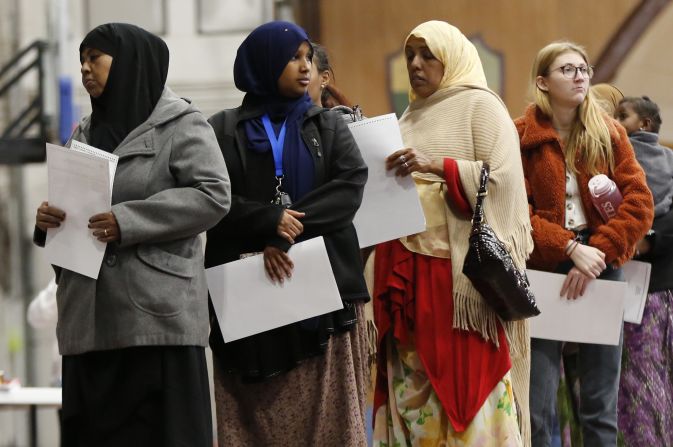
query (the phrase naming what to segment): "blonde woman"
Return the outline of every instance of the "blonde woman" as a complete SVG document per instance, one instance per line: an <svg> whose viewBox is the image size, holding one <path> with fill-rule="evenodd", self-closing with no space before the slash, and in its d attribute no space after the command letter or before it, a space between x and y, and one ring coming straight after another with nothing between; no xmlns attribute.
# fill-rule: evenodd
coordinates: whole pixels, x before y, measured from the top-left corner
<svg viewBox="0 0 673 447"><path fill-rule="evenodd" d="M482 66L475 48L458 29L444 22L432 21L417 26L406 39L405 48L410 85L410 105L399 121L405 148L392 154L387 161L387 168L402 176L413 175L426 217L427 228L425 232L379 245L376 250L374 299L375 317L379 330L378 373L375 397L375 446L442 445L455 446L474 445L521 446L528 436L528 335L526 322L502 323L462 273L462 265L467 251L471 217L483 161L491 165L491 180L485 216L500 238L507 243L518 266L523 267L532 245L522 169L516 132L504 104L487 86Z"/></svg>
<svg viewBox="0 0 673 447"><path fill-rule="evenodd" d="M602 110L588 88L593 72L584 48L569 42L557 42L544 47L536 56L531 78L534 101L515 122L521 141L521 153L531 214L535 247L528 264L530 268L568 274L560 292L562 298L574 299L583 295L589 282L594 279L624 280L619 267L633 255L635 245L649 230L653 217L651 196L624 129ZM618 346L579 344L578 371L580 386L579 417L585 446L615 446L617 441L617 393L619 381L621 342ZM530 396L533 446L549 446L559 377L562 342L534 338L531 343L531 385ZM604 223L592 204L588 187L588 180L595 174L605 174L615 182L623 197L616 216Z"/></svg>

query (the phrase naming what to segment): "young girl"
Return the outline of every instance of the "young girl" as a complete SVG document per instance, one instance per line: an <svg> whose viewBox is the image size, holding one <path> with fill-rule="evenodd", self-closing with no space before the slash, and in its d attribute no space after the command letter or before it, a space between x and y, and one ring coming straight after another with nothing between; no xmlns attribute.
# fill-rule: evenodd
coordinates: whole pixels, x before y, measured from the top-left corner
<svg viewBox="0 0 673 447"><path fill-rule="evenodd" d="M651 263L651 274L647 300L640 325L626 323L624 327L624 350L619 397L619 427L626 445L673 445L673 385L673 266L673 213L670 208L673 195L673 151L658 144L658 133L661 123L658 106L647 97L624 97L617 110L616 117L628 132L636 157L645 171L654 199L656 217L647 236L638 243L638 259Z"/></svg>
<svg viewBox="0 0 673 447"><path fill-rule="evenodd" d="M589 281L596 278L622 280L623 276L619 267L632 256L635 244L646 234L652 220L652 199L645 182L645 176L635 158L623 128L601 110L589 90L589 81L593 73L584 48L569 42L555 42L540 50L533 65L532 82L534 101L515 122L520 136L522 158L535 245L528 267L567 275L559 295L574 299L583 294ZM580 343L578 373L580 381L580 420L585 446L615 446L617 441L617 397L621 352L621 344L616 346ZM550 446L563 342L533 338L531 342L531 380L530 399L533 446ZM588 187L588 180L595 174L607 174L617 185L624 199L615 217L604 223L592 204Z"/></svg>
<svg viewBox="0 0 673 447"><path fill-rule="evenodd" d="M653 195L655 207L655 218L665 214L670 210L673 200L673 150L659 144L659 138L658 133L662 122L657 104L652 101L646 96L641 97L627 97L621 100L615 116L627 131L638 161L644 170L647 178L647 183Z"/></svg>
<svg viewBox="0 0 673 447"><path fill-rule="evenodd" d="M304 30L289 22L270 22L255 29L239 47L234 66L234 83L246 94L240 107L220 112L210 118L231 176L233 198L231 212L207 233L206 266L212 266L232 261L247 253L263 252L267 275L275 281L284 282L293 272L291 245L310 238L323 237L344 306L342 310L268 331L228 343L224 343L217 320L212 319L211 343L214 359L214 382L218 427L218 440L221 446L366 446L365 421L365 385L368 379L366 326L362 307L369 297L364 280L357 238L352 222L361 200L368 172L356 144L343 119L337 114L314 105L307 93L314 51ZM278 148L283 152L278 161L273 157ZM270 147L272 138L280 143L274 148Z"/></svg>

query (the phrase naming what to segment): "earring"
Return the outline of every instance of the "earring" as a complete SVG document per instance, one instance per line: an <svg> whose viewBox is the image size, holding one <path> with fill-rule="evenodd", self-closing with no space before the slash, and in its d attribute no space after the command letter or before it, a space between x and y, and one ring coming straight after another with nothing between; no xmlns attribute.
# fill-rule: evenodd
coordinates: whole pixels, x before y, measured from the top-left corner
<svg viewBox="0 0 673 447"><path fill-rule="evenodd" d="M326 88L325 87L325 84L321 84L320 87L322 89Z"/></svg>
<svg viewBox="0 0 673 447"><path fill-rule="evenodd" d="M641 127L640 126L639 131L643 131L643 127Z"/></svg>

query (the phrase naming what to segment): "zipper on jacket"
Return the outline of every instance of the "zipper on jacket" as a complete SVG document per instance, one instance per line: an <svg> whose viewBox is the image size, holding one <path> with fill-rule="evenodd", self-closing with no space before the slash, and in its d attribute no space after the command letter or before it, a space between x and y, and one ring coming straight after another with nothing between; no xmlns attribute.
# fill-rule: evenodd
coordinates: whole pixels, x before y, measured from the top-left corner
<svg viewBox="0 0 673 447"><path fill-rule="evenodd" d="M316 138L314 137L313 136L311 141L313 145L316 149L317 156L318 158L322 157L322 152L321 154L320 146Z"/></svg>

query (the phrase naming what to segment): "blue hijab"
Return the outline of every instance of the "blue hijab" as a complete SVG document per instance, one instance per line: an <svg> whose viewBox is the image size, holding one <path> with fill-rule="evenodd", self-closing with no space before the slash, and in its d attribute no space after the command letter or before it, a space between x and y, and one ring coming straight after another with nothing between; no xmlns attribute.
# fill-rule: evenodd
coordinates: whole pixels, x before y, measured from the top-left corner
<svg viewBox="0 0 673 447"><path fill-rule="evenodd" d="M274 21L260 26L251 32L238 49L234 65L234 81L238 89L246 93L244 104L258 105L259 115L243 122L248 142L248 149L257 152L265 152L272 149L261 118L266 113L271 117L277 137L284 119L286 123L286 134L283 149L283 191L289 194L294 203L314 188L314 168L313 159L301 136L301 127L305 113L313 105L307 93L298 98L289 98L281 96L278 90L278 81L285 67L295 54L302 43L309 41L305 30L290 22Z"/></svg>

